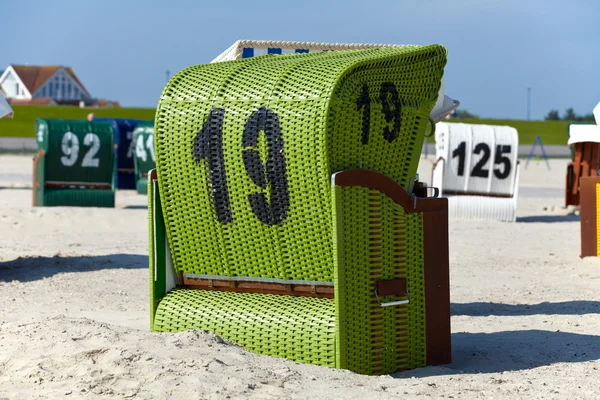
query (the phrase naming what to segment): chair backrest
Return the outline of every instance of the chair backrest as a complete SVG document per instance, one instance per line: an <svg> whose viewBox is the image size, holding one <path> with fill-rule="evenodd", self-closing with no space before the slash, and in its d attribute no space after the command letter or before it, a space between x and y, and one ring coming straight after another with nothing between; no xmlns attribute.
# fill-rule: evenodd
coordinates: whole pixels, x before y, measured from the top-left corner
<svg viewBox="0 0 600 400"><path fill-rule="evenodd" d="M173 264L175 271L205 276L229 276L308 281L333 281L333 206L331 198L331 174L341 170L361 167L383 173L407 189L415 174L430 112L436 101L446 59L446 51L442 46L433 45L252 58L190 67L174 76L163 91L157 111L155 143L159 187Z"/></svg>
<svg viewBox="0 0 600 400"><path fill-rule="evenodd" d="M156 160L154 148L154 121L150 122L142 122L137 125L133 132L134 163L136 172L136 178L145 177L149 171L156 168Z"/></svg>
<svg viewBox="0 0 600 400"><path fill-rule="evenodd" d="M599 149L600 143L600 126L591 123L589 124L569 124L569 139L567 143L571 148L572 162L567 166L565 200L565 206L574 205L580 205L580 179L583 177L594 177L598 175L598 170L600 167L600 153Z"/></svg>
<svg viewBox="0 0 600 400"><path fill-rule="evenodd" d="M210 62L219 62L236 60L270 54L300 54L322 52L344 50L351 50L366 49L386 47L405 47L405 45L367 44L349 44L331 43L309 42L281 41L249 40L239 40Z"/></svg>
<svg viewBox="0 0 600 400"><path fill-rule="evenodd" d="M323 52L347 50L369 49L387 47L408 47L407 45L389 44L357 43L335 43L309 42L262 40L238 40L231 46L213 60L212 63L242 59L265 55L281 55L314 53ZM435 105L430 114L433 119L437 122L441 120L459 106L458 101L452 99L445 94L445 90L444 79L442 78L438 97Z"/></svg>
<svg viewBox="0 0 600 400"><path fill-rule="evenodd" d="M106 122L95 122L45 119L36 119L36 135L38 150L44 150L45 180L47 185L77 184L82 186L89 185L112 185L115 169L114 131L112 125Z"/></svg>
<svg viewBox="0 0 600 400"><path fill-rule="evenodd" d="M577 123L579 124L569 124L569 138L567 144L569 145L586 142L596 143L600 143L600 126L596 124L592 123L583 124Z"/></svg>
<svg viewBox="0 0 600 400"><path fill-rule="evenodd" d="M436 126L436 158L444 160L442 183L443 194L484 195L513 197L516 187L515 182L517 175L518 149L518 133L515 128L507 126L439 122Z"/></svg>

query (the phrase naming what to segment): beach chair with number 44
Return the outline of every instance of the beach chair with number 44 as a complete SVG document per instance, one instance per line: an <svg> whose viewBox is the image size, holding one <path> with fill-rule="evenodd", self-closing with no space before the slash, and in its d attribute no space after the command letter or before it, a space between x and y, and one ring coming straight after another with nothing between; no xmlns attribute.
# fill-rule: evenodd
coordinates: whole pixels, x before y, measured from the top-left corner
<svg viewBox="0 0 600 400"><path fill-rule="evenodd" d="M133 132L134 161L135 173L135 183L136 189L139 194L147 194L147 189L148 185L147 180L149 171L156 168L154 148L154 122L141 122Z"/></svg>

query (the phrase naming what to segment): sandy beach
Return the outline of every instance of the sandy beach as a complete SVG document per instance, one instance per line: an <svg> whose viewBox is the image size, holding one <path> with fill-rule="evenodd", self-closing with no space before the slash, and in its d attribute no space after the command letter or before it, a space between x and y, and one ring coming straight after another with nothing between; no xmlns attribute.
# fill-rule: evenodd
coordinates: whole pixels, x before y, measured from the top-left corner
<svg viewBox="0 0 600 400"><path fill-rule="evenodd" d="M146 198L131 191L118 191L116 209L80 208L31 208L31 156L1 155L0 160L0 370L0 398L15 399L78 398L176 399L271 398L328 399L444 398L465 399L600 399L600 259L580 259L579 216L563 208L566 159L552 159L549 170L544 162L534 161L525 169L522 161L518 222L450 220L451 295L453 364L446 366L424 368L386 376L371 377L253 354L212 334L196 331L168 335L149 332L149 313ZM419 168L421 180L429 180L432 156L422 159Z"/></svg>

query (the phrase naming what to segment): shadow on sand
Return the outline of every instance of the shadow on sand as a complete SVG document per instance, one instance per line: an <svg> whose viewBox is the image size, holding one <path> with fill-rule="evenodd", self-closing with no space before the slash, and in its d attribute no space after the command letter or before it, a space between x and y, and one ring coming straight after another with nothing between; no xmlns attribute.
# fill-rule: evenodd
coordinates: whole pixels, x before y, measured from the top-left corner
<svg viewBox="0 0 600 400"><path fill-rule="evenodd" d="M537 304L509 304L480 302L470 303L451 303L451 315L456 316L462 315L467 316L520 316L543 315L571 315L600 314L600 302L596 301L579 300L553 303L545 302Z"/></svg>
<svg viewBox="0 0 600 400"><path fill-rule="evenodd" d="M491 373L526 370L558 363L577 363L596 360L600 359L600 336L588 335L557 331L535 330L522 330L520 331L508 331L489 333L472 333L462 332L452 334L452 353L453 361L451 365L436 367L429 367L393 374L398 378L435 376L471 373Z"/></svg>
<svg viewBox="0 0 600 400"><path fill-rule="evenodd" d="M28 282L42 279L50 277L56 274L68 272L84 272L108 269L119 269L148 268L148 256L132 254L115 254L113 255L91 256L68 256L40 257L32 257L18 258L14 260L6 262L0 262L0 282L7 282L13 281Z"/></svg>
<svg viewBox="0 0 600 400"><path fill-rule="evenodd" d="M523 330L482 333L459 332L452 334L452 365L422 368L395 374L396 378L419 377L473 373L491 373L526 370L558 363L578 363L600 359L600 336L590 335L568 332L529 329ZM600 302L592 301L569 301L567 302L513 305L494 303L468 303L451 305L451 315L456 316L520 316L543 315L571 315L600 314ZM486 324L482 322L482 327Z"/></svg>
<svg viewBox="0 0 600 400"><path fill-rule="evenodd" d="M460 374L493 373L508 371L520 371L560 363L578 363L600 359L600 336L557 331L529 329L488 333L457 332L452 334L452 354L453 360L452 365L422 368L393 374L395 378L425 377ZM148 257L144 255L126 254L116 254L99 256L82 256L28 257L0 263L0 281L16 281L27 282L43 279L60 273L93 271L107 269L135 269L148 267ZM590 301L572 301L568 302L513 305L494 303L475 303L451 304L451 315L482 316L527 316L541 314L579 315L600 313L600 302Z"/></svg>
<svg viewBox="0 0 600 400"><path fill-rule="evenodd" d="M140 209L147 210L148 206L146 205L128 205L121 208L126 209Z"/></svg>
<svg viewBox="0 0 600 400"><path fill-rule="evenodd" d="M0 190L26 190L30 191L32 190L31 186L21 186L17 187L5 186L0 185Z"/></svg>
<svg viewBox="0 0 600 400"><path fill-rule="evenodd" d="M515 222L529 223L533 223L540 222L545 223L568 222L578 222L581 218L577 215L572 214L570 215L546 215L534 216L518 217Z"/></svg>

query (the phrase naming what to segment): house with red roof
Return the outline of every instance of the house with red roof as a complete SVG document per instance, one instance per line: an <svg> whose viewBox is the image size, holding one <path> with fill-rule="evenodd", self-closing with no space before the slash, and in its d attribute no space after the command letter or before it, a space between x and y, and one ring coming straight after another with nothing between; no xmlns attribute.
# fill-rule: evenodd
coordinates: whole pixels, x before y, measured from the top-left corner
<svg viewBox="0 0 600 400"><path fill-rule="evenodd" d="M40 66L16 65L10 64L0 75L0 89L11 105L49 105L64 104L103 107L119 107L119 103L106 100L98 100L93 98L71 68L63 66Z"/></svg>

